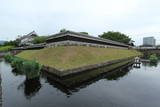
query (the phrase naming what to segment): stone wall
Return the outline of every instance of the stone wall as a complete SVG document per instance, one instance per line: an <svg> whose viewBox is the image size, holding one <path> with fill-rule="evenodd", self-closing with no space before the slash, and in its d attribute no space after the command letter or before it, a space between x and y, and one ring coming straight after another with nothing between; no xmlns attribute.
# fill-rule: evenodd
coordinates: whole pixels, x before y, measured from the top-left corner
<svg viewBox="0 0 160 107"><path fill-rule="evenodd" d="M108 45L104 45L92 43L81 42L75 41L65 40L67 41L56 42L45 44L46 43L31 45L32 46L18 47L11 50L35 50L45 48L51 47L66 46L85 46L90 47L105 48L113 48L128 49L133 49L130 47L131 48L119 46Z"/></svg>
<svg viewBox="0 0 160 107"><path fill-rule="evenodd" d="M45 47L47 45L44 43L40 43L42 44L36 44L28 46L20 47L14 48L11 50L32 50L41 49Z"/></svg>
<svg viewBox="0 0 160 107"><path fill-rule="evenodd" d="M103 45L90 43L80 42L67 40L67 41L56 42L47 44L46 43L46 47L51 47L64 46L83 46L92 47L105 48L116 48L127 49L129 48L124 47L109 45Z"/></svg>

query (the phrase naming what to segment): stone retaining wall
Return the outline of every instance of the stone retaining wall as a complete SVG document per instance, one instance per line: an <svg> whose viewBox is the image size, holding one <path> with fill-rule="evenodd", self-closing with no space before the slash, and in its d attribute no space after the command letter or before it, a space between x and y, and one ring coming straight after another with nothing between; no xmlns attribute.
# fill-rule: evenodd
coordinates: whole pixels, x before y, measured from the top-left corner
<svg viewBox="0 0 160 107"><path fill-rule="evenodd" d="M28 46L20 47L14 48L11 50L32 50L41 49L47 46L46 45L45 43L40 43L42 44L36 44Z"/></svg>
<svg viewBox="0 0 160 107"><path fill-rule="evenodd" d="M82 42L72 41L60 41L62 42L57 42L46 44L46 47L51 47L64 46L83 46L92 47L105 48L116 48L127 49L129 48L124 47L109 45L104 45L89 43Z"/></svg>
<svg viewBox="0 0 160 107"><path fill-rule="evenodd" d="M84 46L91 47L106 48L116 48L125 49L129 49L130 48L131 50L131 47L128 48L128 47L115 46L111 45L105 45L90 43L88 43L75 41L65 40L67 41L56 42L45 44L46 43L31 45L32 46L18 47L11 50L35 50L45 48L51 47L66 46Z"/></svg>

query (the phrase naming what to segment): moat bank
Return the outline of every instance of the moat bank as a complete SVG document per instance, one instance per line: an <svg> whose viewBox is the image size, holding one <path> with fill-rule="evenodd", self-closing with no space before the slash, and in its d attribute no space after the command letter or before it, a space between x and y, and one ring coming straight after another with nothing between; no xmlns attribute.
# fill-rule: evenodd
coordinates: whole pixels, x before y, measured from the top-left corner
<svg viewBox="0 0 160 107"><path fill-rule="evenodd" d="M92 47L74 46L60 46L58 47L54 47L37 50L30 50L24 51L16 55L16 56L29 60L35 60L41 64L45 66L45 69L52 72L56 74L56 75L63 76L70 74L79 72L96 68L104 66L114 64L117 60L117 62L121 62L119 60L127 59L132 57L140 55L140 53L134 50L123 49L113 48L102 48Z"/></svg>

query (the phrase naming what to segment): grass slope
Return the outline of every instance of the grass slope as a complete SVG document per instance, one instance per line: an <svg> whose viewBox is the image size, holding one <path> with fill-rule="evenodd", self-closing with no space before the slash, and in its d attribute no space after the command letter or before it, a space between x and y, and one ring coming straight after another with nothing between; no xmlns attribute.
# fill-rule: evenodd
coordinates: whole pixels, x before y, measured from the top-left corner
<svg viewBox="0 0 160 107"><path fill-rule="evenodd" d="M101 48L91 47L73 46L70 46L66 47L57 47L47 48L39 50L30 50L24 51L17 55L19 57L30 60L35 60L39 62L41 64L48 66L53 67L60 70L65 70L79 67L89 65L96 64L109 61L127 57L131 56L135 56L140 55L140 53L136 51L132 50L119 49L111 48Z"/></svg>
<svg viewBox="0 0 160 107"><path fill-rule="evenodd" d="M0 51L7 51L15 47L13 46L0 46Z"/></svg>

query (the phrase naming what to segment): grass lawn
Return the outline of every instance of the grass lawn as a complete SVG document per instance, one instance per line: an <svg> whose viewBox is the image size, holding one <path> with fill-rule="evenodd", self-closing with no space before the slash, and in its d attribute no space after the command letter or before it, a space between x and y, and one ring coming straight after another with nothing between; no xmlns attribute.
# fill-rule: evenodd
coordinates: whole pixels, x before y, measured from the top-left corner
<svg viewBox="0 0 160 107"><path fill-rule="evenodd" d="M47 48L39 50L30 50L24 51L18 54L17 56L25 59L31 60L35 60L39 62L41 64L48 66L53 67L60 70L65 70L89 65L96 64L109 61L127 57L131 56L135 56L140 55L140 53L134 50L117 49L113 48L100 48L92 47L74 46L66 46L68 47L60 46L62 47L57 47Z"/></svg>
<svg viewBox="0 0 160 107"><path fill-rule="evenodd" d="M0 46L0 51L7 51L15 47L13 46Z"/></svg>

